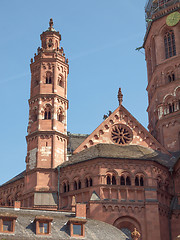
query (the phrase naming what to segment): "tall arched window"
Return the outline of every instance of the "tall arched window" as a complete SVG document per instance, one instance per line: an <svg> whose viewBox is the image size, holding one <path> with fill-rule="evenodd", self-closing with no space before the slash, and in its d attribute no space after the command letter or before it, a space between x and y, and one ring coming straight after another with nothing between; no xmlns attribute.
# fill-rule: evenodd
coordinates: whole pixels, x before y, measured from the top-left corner
<svg viewBox="0 0 180 240"><path fill-rule="evenodd" d="M44 109L44 119L51 119L51 105L47 104Z"/></svg>
<svg viewBox="0 0 180 240"><path fill-rule="evenodd" d="M125 180L124 176L121 176L120 180L120 184L123 185L125 185Z"/></svg>
<svg viewBox="0 0 180 240"><path fill-rule="evenodd" d="M78 184L78 189L81 189L81 181L79 181Z"/></svg>
<svg viewBox="0 0 180 240"><path fill-rule="evenodd" d="M89 181L89 185L92 186L93 184L92 178L90 178Z"/></svg>
<svg viewBox="0 0 180 240"><path fill-rule="evenodd" d="M126 185L131 185L131 180L129 176L127 176L126 179Z"/></svg>
<svg viewBox="0 0 180 240"><path fill-rule="evenodd" d="M89 185L88 183L88 179L86 177L85 182L85 186L88 187Z"/></svg>
<svg viewBox="0 0 180 240"><path fill-rule="evenodd" d="M110 185L111 183L111 181L110 176L107 176L107 184Z"/></svg>
<svg viewBox="0 0 180 240"><path fill-rule="evenodd" d="M142 176L140 178L140 186L144 186L144 180Z"/></svg>
<svg viewBox="0 0 180 240"><path fill-rule="evenodd" d="M165 54L166 59L176 55L176 49L175 40L175 36L173 30L171 30L167 32L164 37Z"/></svg>
<svg viewBox="0 0 180 240"><path fill-rule="evenodd" d="M136 176L135 181L135 186L139 186L139 178L140 177Z"/></svg>
<svg viewBox="0 0 180 240"><path fill-rule="evenodd" d="M66 191L66 184L64 182L63 186L64 194Z"/></svg>
<svg viewBox="0 0 180 240"><path fill-rule="evenodd" d="M116 180L115 176L112 176L112 185L116 185Z"/></svg>
<svg viewBox="0 0 180 240"><path fill-rule="evenodd" d="M74 190L77 190L77 183L78 182L74 181Z"/></svg>

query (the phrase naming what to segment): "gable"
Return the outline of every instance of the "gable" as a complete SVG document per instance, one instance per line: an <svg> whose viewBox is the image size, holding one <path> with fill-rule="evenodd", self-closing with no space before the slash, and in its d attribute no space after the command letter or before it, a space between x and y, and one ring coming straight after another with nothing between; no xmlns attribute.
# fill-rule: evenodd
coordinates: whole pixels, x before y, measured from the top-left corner
<svg viewBox="0 0 180 240"><path fill-rule="evenodd" d="M100 143L113 144L122 145L120 146L131 145L137 145L149 148L160 151L164 153L169 154L169 152L150 134L121 104L115 111L96 128L77 148L74 152L74 154L79 152L92 146Z"/></svg>

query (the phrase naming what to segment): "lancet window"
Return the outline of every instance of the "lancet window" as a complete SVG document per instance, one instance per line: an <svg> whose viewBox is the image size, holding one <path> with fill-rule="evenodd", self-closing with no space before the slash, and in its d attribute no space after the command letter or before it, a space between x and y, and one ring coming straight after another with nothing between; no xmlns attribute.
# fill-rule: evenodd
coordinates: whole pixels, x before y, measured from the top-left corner
<svg viewBox="0 0 180 240"><path fill-rule="evenodd" d="M165 55L166 59L176 55L176 51L175 38L174 32L175 31L171 30L165 33L167 34L164 35L164 39Z"/></svg>

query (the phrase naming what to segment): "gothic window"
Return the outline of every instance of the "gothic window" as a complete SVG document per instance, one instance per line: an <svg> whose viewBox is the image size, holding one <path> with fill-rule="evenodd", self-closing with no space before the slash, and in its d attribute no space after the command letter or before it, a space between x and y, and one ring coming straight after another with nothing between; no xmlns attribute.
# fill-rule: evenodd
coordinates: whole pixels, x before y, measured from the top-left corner
<svg viewBox="0 0 180 240"><path fill-rule="evenodd" d="M78 182L74 181L74 190L77 190L77 183Z"/></svg>
<svg viewBox="0 0 180 240"><path fill-rule="evenodd" d="M132 141L133 137L133 134L130 128L127 126L123 124L117 124L112 127L111 136L113 142L117 144L124 145L124 144L128 144Z"/></svg>
<svg viewBox="0 0 180 240"><path fill-rule="evenodd" d="M51 72L47 72L46 75L46 84L51 84L52 82L52 76Z"/></svg>
<svg viewBox="0 0 180 240"><path fill-rule="evenodd" d="M126 185L131 185L131 180L129 176L127 176L126 179Z"/></svg>
<svg viewBox="0 0 180 240"><path fill-rule="evenodd" d="M78 189L81 189L81 181L79 181L78 184Z"/></svg>
<svg viewBox="0 0 180 240"><path fill-rule="evenodd" d="M125 180L124 176L121 176L120 180L120 184L123 185L125 185Z"/></svg>
<svg viewBox="0 0 180 240"><path fill-rule="evenodd" d="M176 55L176 49L175 40L175 36L173 30L171 30L167 32L164 37L165 54L166 59Z"/></svg>
<svg viewBox="0 0 180 240"><path fill-rule="evenodd" d="M107 176L107 184L110 185L111 183L111 181L110 176Z"/></svg>
<svg viewBox="0 0 180 240"><path fill-rule="evenodd" d="M112 176L112 185L116 185L116 180L115 176Z"/></svg>

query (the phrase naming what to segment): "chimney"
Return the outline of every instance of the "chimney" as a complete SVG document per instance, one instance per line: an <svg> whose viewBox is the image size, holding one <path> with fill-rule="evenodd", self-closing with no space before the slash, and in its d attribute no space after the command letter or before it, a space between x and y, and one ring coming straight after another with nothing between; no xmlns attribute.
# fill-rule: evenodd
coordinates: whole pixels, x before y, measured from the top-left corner
<svg viewBox="0 0 180 240"><path fill-rule="evenodd" d="M76 218L82 218L86 219L86 204L77 203L76 206Z"/></svg>
<svg viewBox="0 0 180 240"><path fill-rule="evenodd" d="M15 201L14 204L14 209L16 210L20 210L21 204L21 202L19 201Z"/></svg>

